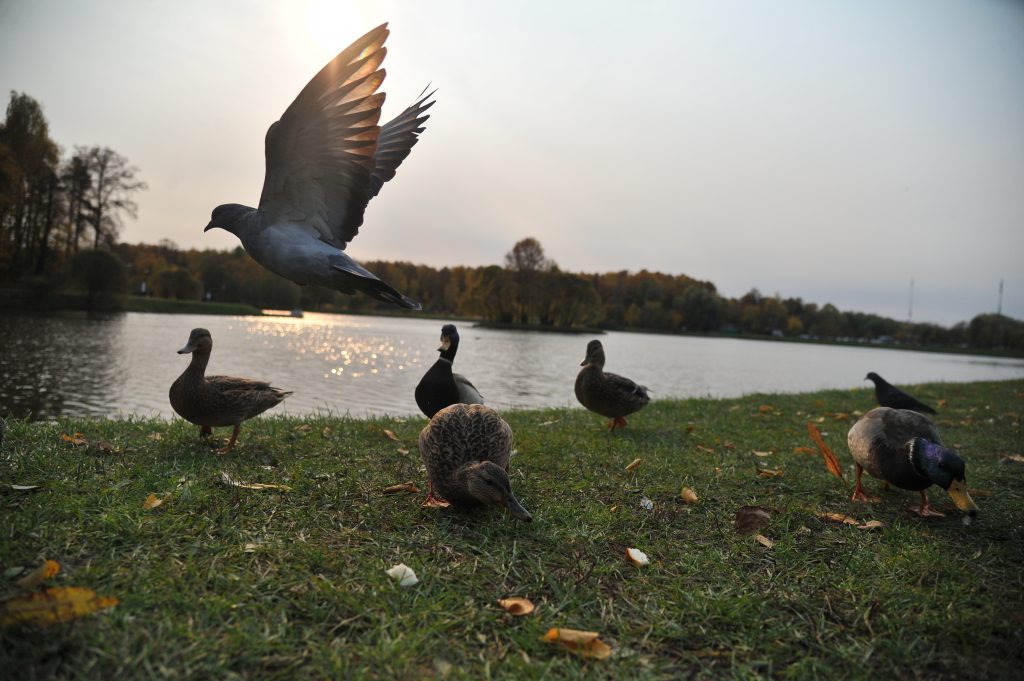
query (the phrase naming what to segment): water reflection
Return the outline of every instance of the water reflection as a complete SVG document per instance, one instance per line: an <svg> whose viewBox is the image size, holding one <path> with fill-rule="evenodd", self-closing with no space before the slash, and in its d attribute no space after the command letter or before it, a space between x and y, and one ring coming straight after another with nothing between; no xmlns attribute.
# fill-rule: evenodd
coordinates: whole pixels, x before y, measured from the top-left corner
<svg viewBox="0 0 1024 681"><path fill-rule="evenodd" d="M176 353L195 326L209 328L215 343L208 372L261 378L296 393L273 413L303 414L320 411L351 415L417 414L412 392L427 366L435 361L441 321L394 317L361 317L307 313L305 317L224 317L130 313L100 318L74 314L50 316L6 316L0 328L0 413L46 419L66 415L113 416L130 414L170 417L167 389L189 361ZM1024 378L1024 361L890 350L619 333L603 336L609 369L652 387L656 396L730 396L754 392L791 392L861 386L866 371L873 370L897 383ZM476 384L488 403L499 408L575 405L573 382L589 336L501 331L463 325L456 367Z"/></svg>

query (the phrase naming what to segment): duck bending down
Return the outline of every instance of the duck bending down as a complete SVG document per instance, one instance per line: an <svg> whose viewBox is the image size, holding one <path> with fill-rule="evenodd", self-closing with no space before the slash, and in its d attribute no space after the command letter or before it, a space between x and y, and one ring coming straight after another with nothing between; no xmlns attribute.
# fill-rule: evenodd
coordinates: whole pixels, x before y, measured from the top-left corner
<svg viewBox="0 0 1024 681"><path fill-rule="evenodd" d="M440 410L450 405L458 403L469 404L483 404L483 398L473 384L465 376L453 372L453 364L459 345L460 339L456 326L446 323L442 328L439 350L441 356L424 375L415 390L415 399L418 406L427 418L431 418Z"/></svg>
<svg viewBox="0 0 1024 681"><path fill-rule="evenodd" d="M647 387L639 384L630 379L604 371L605 357L602 344L597 340L593 340L588 343L585 357L575 383L575 393L579 402L589 410L611 419L609 426L610 430L627 425L625 416L636 412L649 403L650 399Z"/></svg>
<svg viewBox="0 0 1024 681"><path fill-rule="evenodd" d="M956 506L972 515L976 515L977 509L967 490L965 479L965 462L957 453L942 446L937 429L929 419L913 411L879 407L868 412L855 423L848 433L848 445L856 465L856 482L852 497L856 501L875 501L879 498L868 495L861 483L862 472L866 470L871 476L902 489L921 492L921 506L911 510L923 517L945 515L930 506L926 490L934 484L946 489Z"/></svg>
<svg viewBox="0 0 1024 681"><path fill-rule="evenodd" d="M214 427L234 426L227 445L218 452L228 452L235 444L242 422L258 415L276 405L292 393L272 386L266 382L230 376L204 376L212 349L212 337L208 330L201 328L192 329L187 343L177 354L192 354L191 362L170 388L169 395L171 406L177 414L186 420L201 427L201 437L207 437Z"/></svg>
<svg viewBox="0 0 1024 681"><path fill-rule="evenodd" d="M219 227L237 236L248 255L269 270L300 285L318 285L348 294L359 291L411 310L422 306L384 282L344 253L348 243L358 234L368 202L392 179L423 131L433 93L423 96L386 125L378 126L385 94L377 91L386 74L380 67L386 54L387 24L383 24L360 38L330 61L302 90L278 121L272 123L265 137L266 174L258 208L233 203L216 206L204 231Z"/></svg>
<svg viewBox="0 0 1024 681"><path fill-rule="evenodd" d="M531 514L523 508L512 492L507 473L508 465L512 450L513 436L511 428L494 410L482 405L458 403L447 407L437 412L420 434L418 443L421 456L428 475L428 495L424 507L442 505L446 502L462 508L489 505L503 507L516 517L528 521L532 520Z"/></svg>
<svg viewBox="0 0 1024 681"><path fill-rule="evenodd" d="M896 409L910 410L924 414L936 414L935 409L917 400L917 399L889 383L875 372L869 372L863 380L871 380L874 385L876 400L880 406Z"/></svg>

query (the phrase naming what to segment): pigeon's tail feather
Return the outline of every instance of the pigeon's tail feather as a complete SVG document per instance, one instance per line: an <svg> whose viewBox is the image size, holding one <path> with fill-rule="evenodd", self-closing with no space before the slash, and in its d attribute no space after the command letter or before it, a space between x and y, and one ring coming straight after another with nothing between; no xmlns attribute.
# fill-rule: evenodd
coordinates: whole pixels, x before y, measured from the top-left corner
<svg viewBox="0 0 1024 681"><path fill-rule="evenodd" d="M351 293L355 291L360 291L381 300L412 310L420 310L422 306L418 302L404 295L348 258L331 258L331 266L335 273L336 288L342 292Z"/></svg>

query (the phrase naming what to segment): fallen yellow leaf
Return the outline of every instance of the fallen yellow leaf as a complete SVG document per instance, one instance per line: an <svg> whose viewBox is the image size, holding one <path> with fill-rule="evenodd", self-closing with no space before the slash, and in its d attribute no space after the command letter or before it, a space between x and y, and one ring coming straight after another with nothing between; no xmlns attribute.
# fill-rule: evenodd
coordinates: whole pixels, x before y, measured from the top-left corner
<svg viewBox="0 0 1024 681"><path fill-rule="evenodd" d="M99 597L90 589L79 587L52 587L44 591L8 598L0 602L0 628L21 624L45 626L69 621L118 604L118 599L110 597Z"/></svg>
<svg viewBox="0 0 1024 681"><path fill-rule="evenodd" d="M162 439L162 434L159 432L154 432L148 436L148 439L152 441L161 441Z"/></svg>
<svg viewBox="0 0 1024 681"><path fill-rule="evenodd" d="M860 525L860 522L855 519L840 513L834 512L819 512L817 515L821 518L828 521L841 523L855 526Z"/></svg>
<svg viewBox="0 0 1024 681"><path fill-rule="evenodd" d="M759 468L755 470L758 477L767 478L781 477L783 474L783 470L773 469L763 469Z"/></svg>
<svg viewBox="0 0 1024 681"><path fill-rule="evenodd" d="M689 487L682 487L680 492L680 496L685 503L690 504L695 504L699 501L698 497L694 491Z"/></svg>
<svg viewBox="0 0 1024 681"><path fill-rule="evenodd" d="M66 441L75 446L86 444L89 443L87 439L81 432L77 432L72 435L64 434L61 436L64 441Z"/></svg>
<svg viewBox="0 0 1024 681"><path fill-rule="evenodd" d="M1000 459L1001 463L1007 464L1010 463L1024 463L1024 456L1015 454L1004 457Z"/></svg>
<svg viewBox="0 0 1024 681"><path fill-rule="evenodd" d="M297 426L293 429L297 432L307 433L312 430L312 424L305 423Z"/></svg>
<svg viewBox="0 0 1024 681"><path fill-rule="evenodd" d="M401 442L400 438L392 431L387 429L383 429L383 434L389 439L395 442Z"/></svg>
<svg viewBox="0 0 1024 681"><path fill-rule="evenodd" d="M812 455L817 455L818 451L812 448L803 446L797 446L792 449L796 453Z"/></svg>
<svg viewBox="0 0 1024 681"><path fill-rule="evenodd" d="M869 530L882 529L884 526L882 522L877 520L872 520L860 525L858 525L857 528L863 530Z"/></svg>
<svg viewBox="0 0 1024 681"><path fill-rule="evenodd" d="M763 451L753 450L752 453L754 456L761 457L767 457L771 455L771 452L767 451Z"/></svg>
<svg viewBox="0 0 1024 681"><path fill-rule="evenodd" d="M384 489L383 492L387 494L391 494L401 492L418 493L419 489L411 482L408 482L392 485Z"/></svg>
<svg viewBox="0 0 1024 681"><path fill-rule="evenodd" d="M764 404L758 407L758 411L761 413L769 413L774 411L774 407L770 405Z"/></svg>
<svg viewBox="0 0 1024 681"><path fill-rule="evenodd" d="M822 455L827 469L836 477L843 479L843 475L840 463L834 454L825 443L818 428L812 423L808 422L807 429L812 439L813 439Z"/></svg>
<svg viewBox="0 0 1024 681"><path fill-rule="evenodd" d="M409 449L408 449L404 447L401 447L397 448L398 453L405 455L409 454Z"/></svg>
<svg viewBox="0 0 1024 681"><path fill-rule="evenodd" d="M144 509L149 510L154 508L162 504L163 500L157 497L154 493L150 493L146 499L143 505Z"/></svg>
<svg viewBox="0 0 1024 681"><path fill-rule="evenodd" d="M600 634L596 632L589 632L571 629L559 628L552 628L542 637L541 641L557 644L584 657L603 660L609 658L611 654L611 648L605 643L599 639Z"/></svg>
<svg viewBox="0 0 1024 681"><path fill-rule="evenodd" d="M636 458L629 464L625 467L624 471L631 471L636 468L641 464L642 460L641 458Z"/></svg>
<svg viewBox="0 0 1024 681"><path fill-rule="evenodd" d="M24 589L31 589L48 580L60 572L60 565L56 561L50 560L46 560L42 565L20 579L15 583L20 587Z"/></svg>
<svg viewBox="0 0 1024 681"><path fill-rule="evenodd" d="M761 534L757 534L755 537L755 540L764 546L769 549L773 548L774 544L773 540Z"/></svg>
<svg viewBox="0 0 1024 681"><path fill-rule="evenodd" d="M322 437L326 439L327 438L329 438L332 433L332 431L330 427L329 426L325 426L322 431Z"/></svg>
<svg viewBox="0 0 1024 681"><path fill-rule="evenodd" d="M535 610L534 604L528 599L520 597L512 597L505 599L499 599L498 604L509 614L516 617L528 615Z"/></svg>

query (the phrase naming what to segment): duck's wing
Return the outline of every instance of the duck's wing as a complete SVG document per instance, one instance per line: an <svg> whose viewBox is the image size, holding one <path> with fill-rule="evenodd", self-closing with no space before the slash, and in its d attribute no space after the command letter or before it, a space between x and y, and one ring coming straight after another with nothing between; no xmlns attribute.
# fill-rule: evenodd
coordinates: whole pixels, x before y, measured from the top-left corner
<svg viewBox="0 0 1024 681"><path fill-rule="evenodd" d="M650 399L647 387L639 384L632 380L622 376L612 373L604 372L604 387L608 394L616 396L624 400L646 404Z"/></svg>
<svg viewBox="0 0 1024 681"><path fill-rule="evenodd" d="M238 414L245 418L249 418L263 412L279 403L292 392L271 386L268 382L232 376L209 376L205 379L207 387L215 392L220 406L224 413Z"/></svg>
<svg viewBox="0 0 1024 681"><path fill-rule="evenodd" d="M385 23L355 41L332 60L306 85L278 121L270 126L265 140L266 172L259 208L265 215L264 224L292 224L303 230L313 229L322 240L342 250L357 233L368 201L372 194L371 183L381 129L378 125L385 93L376 93L385 76L385 71L379 68L386 54L384 43L389 33Z"/></svg>
<svg viewBox="0 0 1024 681"><path fill-rule="evenodd" d="M464 376L460 374L454 373L453 377L459 392L459 402L467 404L484 404L484 399L476 387Z"/></svg>

